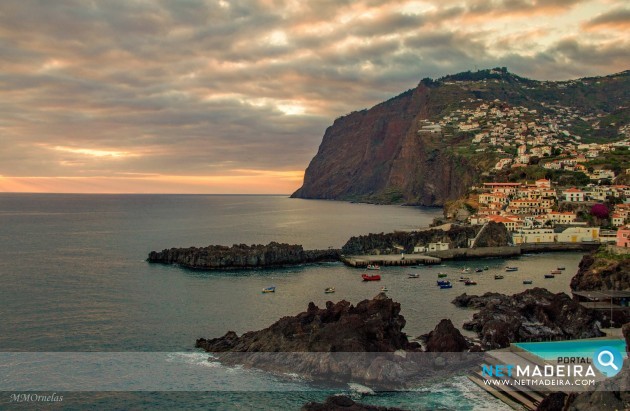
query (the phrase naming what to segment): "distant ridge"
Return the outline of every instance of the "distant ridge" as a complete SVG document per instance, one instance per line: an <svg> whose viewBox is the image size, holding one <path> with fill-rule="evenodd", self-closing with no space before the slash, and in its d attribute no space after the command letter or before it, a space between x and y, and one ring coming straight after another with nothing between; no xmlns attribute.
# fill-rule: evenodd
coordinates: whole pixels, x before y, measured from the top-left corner
<svg viewBox="0 0 630 411"><path fill-rule="evenodd" d="M491 170L502 156L502 150L473 144L473 139L492 127L504 126L504 134L514 136L504 144L506 150L515 149L521 140L528 142L543 134L552 139L571 139L585 141L613 141L627 136L630 119L630 70L606 76L564 81L537 81L517 76L503 67L448 75L436 80L425 78L416 87L371 108L354 112L336 119L326 131L318 151L306 170L303 185L291 197L345 200L379 203L400 203L439 206L460 196L485 173ZM499 112L519 111L525 114L515 120L485 117L463 124L462 113L478 112L480 106Z"/></svg>

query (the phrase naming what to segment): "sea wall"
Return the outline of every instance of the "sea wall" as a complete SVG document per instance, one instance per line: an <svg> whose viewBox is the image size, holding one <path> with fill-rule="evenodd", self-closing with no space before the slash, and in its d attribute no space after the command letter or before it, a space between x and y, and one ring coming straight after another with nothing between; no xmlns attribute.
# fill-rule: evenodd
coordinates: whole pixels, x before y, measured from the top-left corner
<svg viewBox="0 0 630 411"><path fill-rule="evenodd" d="M326 261L337 261L339 257L339 250L334 249L322 250L304 250L301 245L293 245L282 243L272 242L266 245L254 245L236 244L231 247L216 245L200 248L195 247L166 249L159 252L155 251L150 252L147 261L151 263L176 264L187 268L208 270L225 269L240 269L274 267Z"/></svg>
<svg viewBox="0 0 630 411"><path fill-rule="evenodd" d="M456 259L467 259L499 257L505 257L518 256L522 254L521 246L503 246L501 247L466 248L460 248L438 251L428 252L427 255L440 258L441 259L451 260Z"/></svg>

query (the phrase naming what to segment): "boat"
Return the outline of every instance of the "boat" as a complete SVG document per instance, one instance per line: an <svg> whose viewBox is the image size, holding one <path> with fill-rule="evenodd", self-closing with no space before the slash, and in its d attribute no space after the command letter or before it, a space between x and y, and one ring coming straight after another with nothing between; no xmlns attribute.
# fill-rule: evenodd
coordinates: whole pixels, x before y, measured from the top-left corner
<svg viewBox="0 0 630 411"><path fill-rule="evenodd" d="M473 285L477 285L477 282L470 280L468 280L464 282L464 285L468 286Z"/></svg>
<svg viewBox="0 0 630 411"><path fill-rule="evenodd" d="M489 267L488 266L484 266L483 270L485 271L489 270Z"/></svg>
<svg viewBox="0 0 630 411"><path fill-rule="evenodd" d="M448 289L452 288L452 284L448 283L449 284L444 284L440 285L440 289Z"/></svg>
<svg viewBox="0 0 630 411"><path fill-rule="evenodd" d="M373 265L369 264L371 265L367 265L367 270L379 270L382 268L378 265Z"/></svg>
<svg viewBox="0 0 630 411"><path fill-rule="evenodd" d="M511 266L507 266L505 269L506 272L510 272L517 271L518 269L518 267Z"/></svg>
<svg viewBox="0 0 630 411"><path fill-rule="evenodd" d="M408 278L419 278L419 274L417 273L408 273Z"/></svg>
<svg viewBox="0 0 630 411"><path fill-rule="evenodd" d="M437 283L438 286L446 285L450 285L452 283L448 280L438 280Z"/></svg>
<svg viewBox="0 0 630 411"><path fill-rule="evenodd" d="M502 275L496 275L494 276L495 280L504 279L504 276Z"/></svg>
<svg viewBox="0 0 630 411"><path fill-rule="evenodd" d="M461 272L464 273L470 272L470 268L466 267L462 269Z"/></svg>
<svg viewBox="0 0 630 411"><path fill-rule="evenodd" d="M439 272L438 273L438 278L443 278L447 277L448 274L447 273Z"/></svg>
<svg viewBox="0 0 630 411"><path fill-rule="evenodd" d="M325 289L325 293L333 293L335 292L335 288L333 287L329 287Z"/></svg>
<svg viewBox="0 0 630 411"><path fill-rule="evenodd" d="M470 279L469 277L465 277L461 276L458 281L462 282L469 281Z"/></svg>
<svg viewBox="0 0 630 411"><path fill-rule="evenodd" d="M362 277L363 281L380 281L381 279L380 275L376 274L374 275L362 274Z"/></svg>
<svg viewBox="0 0 630 411"><path fill-rule="evenodd" d="M533 284L533 280L523 280L523 284Z"/></svg>
<svg viewBox="0 0 630 411"><path fill-rule="evenodd" d="M267 287L262 290L262 293L274 293L276 288L275 286L269 286L271 287Z"/></svg>
<svg viewBox="0 0 630 411"><path fill-rule="evenodd" d="M475 271L476 272L478 273L483 272L483 268L476 268Z"/></svg>
<svg viewBox="0 0 630 411"><path fill-rule="evenodd" d="M545 273L544 278L555 278L555 275L553 274L546 274Z"/></svg>
<svg viewBox="0 0 630 411"><path fill-rule="evenodd" d="M382 287L381 288L381 292L387 292L388 290L389 289L385 286L384 286Z"/></svg>
<svg viewBox="0 0 630 411"><path fill-rule="evenodd" d="M564 266L561 266L557 267L557 270L565 270L565 267Z"/></svg>
<svg viewBox="0 0 630 411"><path fill-rule="evenodd" d="M562 271L557 269L555 270L551 270L551 272L550 273L555 275L557 274L561 274L562 272Z"/></svg>

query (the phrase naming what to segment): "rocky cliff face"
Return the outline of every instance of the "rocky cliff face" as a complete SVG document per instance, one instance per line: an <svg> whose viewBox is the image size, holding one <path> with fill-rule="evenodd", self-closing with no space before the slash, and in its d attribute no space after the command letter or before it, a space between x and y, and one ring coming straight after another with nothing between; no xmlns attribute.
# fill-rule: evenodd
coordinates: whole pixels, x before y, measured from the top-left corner
<svg viewBox="0 0 630 411"><path fill-rule="evenodd" d="M442 319L432 332L420 337L425 343L425 351L430 352L458 352L467 351L471 345L464 337L457 328L455 328L450 319Z"/></svg>
<svg viewBox="0 0 630 411"><path fill-rule="evenodd" d="M464 323L464 329L476 331L482 340L483 348L488 349L503 348L509 346L510 342L541 341L600 337L604 334L599 330L600 317L596 311L586 309L563 293L554 294L543 288L536 288L511 296L495 293L487 293L482 296L470 296L463 294L456 298L453 302L456 306L480 309L478 313L474 314L472 320Z"/></svg>
<svg viewBox="0 0 630 411"><path fill-rule="evenodd" d="M272 242L266 245L255 245L249 246L242 244L229 247L216 245L200 248L194 247L165 249L160 252L152 251L149 255L147 261L151 263L176 264L189 268L210 270L215 269L240 269L264 267L270 267L337 260L339 256L338 250L303 250L302 246Z"/></svg>
<svg viewBox="0 0 630 411"><path fill-rule="evenodd" d="M439 144L434 140L436 136L430 133L418 133L421 121L435 114L441 107L431 103L436 90L421 84L419 86L371 109L353 113L338 119L326 131L318 152L306 170L303 186L292 195L299 198L354 199L385 203L400 202L415 203L425 205L442 205L446 200L461 197L472 182L474 175L465 159L437 149Z"/></svg>
<svg viewBox="0 0 630 411"><path fill-rule="evenodd" d="M623 258L608 258L592 253L583 257L579 265L579 269L576 275L572 278L570 286L572 290L576 291L599 290L603 291L610 290L625 290L630 289L630 254Z"/></svg>

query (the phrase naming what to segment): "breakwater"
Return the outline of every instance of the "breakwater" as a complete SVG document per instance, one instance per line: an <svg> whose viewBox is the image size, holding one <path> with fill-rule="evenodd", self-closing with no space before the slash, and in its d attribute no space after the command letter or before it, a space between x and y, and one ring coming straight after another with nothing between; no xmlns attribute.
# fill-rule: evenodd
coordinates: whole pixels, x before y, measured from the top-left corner
<svg viewBox="0 0 630 411"><path fill-rule="evenodd" d="M254 245L236 244L231 247L216 245L199 248L195 247L166 249L159 252L155 251L150 252L147 261L151 263L174 264L193 269L210 270L243 269L275 267L329 261L337 261L339 257L339 250L334 249L320 250L304 250L301 245L293 245L282 243L272 242L266 245Z"/></svg>

